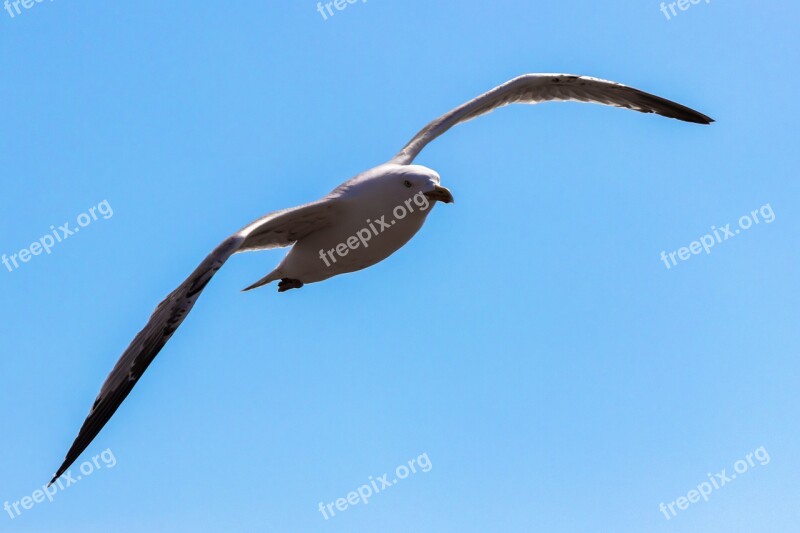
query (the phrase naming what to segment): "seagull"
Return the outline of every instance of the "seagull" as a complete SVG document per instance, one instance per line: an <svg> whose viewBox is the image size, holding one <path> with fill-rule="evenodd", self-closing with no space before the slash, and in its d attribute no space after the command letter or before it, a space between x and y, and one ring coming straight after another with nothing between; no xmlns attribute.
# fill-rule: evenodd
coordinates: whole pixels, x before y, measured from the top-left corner
<svg viewBox="0 0 800 533"><path fill-rule="evenodd" d="M283 292L338 275L361 270L384 260L402 247L420 230L436 202L453 203L451 191L440 185L440 175L432 169L412 163L424 147L454 126L510 104L535 104L551 101L577 101L625 108L644 113L653 113L691 123L708 124L715 122L706 115L674 102L618 83L590 77L566 74L525 74L498 86L439 117L425 126L389 161L366 171L343 183L320 200L267 214L223 240L176 289L161 302L111 370L78 434L50 485L66 472L103 428L186 317L212 277L233 254L291 246L290 250L274 270L244 290L251 290L278 280L278 291Z"/></svg>

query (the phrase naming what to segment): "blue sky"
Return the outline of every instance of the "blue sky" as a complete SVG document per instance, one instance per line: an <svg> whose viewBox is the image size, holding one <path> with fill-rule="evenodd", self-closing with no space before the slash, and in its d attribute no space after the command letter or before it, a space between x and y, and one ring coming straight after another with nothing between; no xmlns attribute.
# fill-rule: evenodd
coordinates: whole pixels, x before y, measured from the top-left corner
<svg viewBox="0 0 800 533"><path fill-rule="evenodd" d="M274 285L244 295L238 291L274 268L284 250L236 256L215 277L184 324L74 470L88 460L92 474L14 518L0 510L0 531L105 531L428 532L538 531L640 533L796 531L800 458L797 419L798 200L796 4L701 1L667 20L656 2L441 2L370 0L323 19L314 2L54 2L36 3L13 17L0 10L0 70L4 79L1 130L0 253L13 254L105 201L112 211L13 271L1 266L0 391L5 438L0 439L0 504L32 496L57 468L110 368L155 307L224 237L266 212L317 199L346 179L389 158L427 121L503 81L525 72L573 72L620 81L688 105L718 119L710 128L600 106L561 104L507 108L454 129L427 148L416 162L438 170L457 203L437 206L422 231L402 250L374 268L278 295ZM774 218L667 269L660 258L768 204ZM326 520L318 509L424 454L431 466ZM670 504L761 447L770 457L667 520L658 504Z"/></svg>

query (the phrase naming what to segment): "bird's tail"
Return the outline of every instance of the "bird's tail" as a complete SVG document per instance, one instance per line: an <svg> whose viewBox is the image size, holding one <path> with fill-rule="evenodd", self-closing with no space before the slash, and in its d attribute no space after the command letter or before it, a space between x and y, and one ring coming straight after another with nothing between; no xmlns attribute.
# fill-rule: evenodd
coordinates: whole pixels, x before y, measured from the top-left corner
<svg viewBox="0 0 800 533"><path fill-rule="evenodd" d="M251 285L243 289L242 292L245 292L261 287L281 278L281 275L275 271L274 271L269 274Z"/></svg>

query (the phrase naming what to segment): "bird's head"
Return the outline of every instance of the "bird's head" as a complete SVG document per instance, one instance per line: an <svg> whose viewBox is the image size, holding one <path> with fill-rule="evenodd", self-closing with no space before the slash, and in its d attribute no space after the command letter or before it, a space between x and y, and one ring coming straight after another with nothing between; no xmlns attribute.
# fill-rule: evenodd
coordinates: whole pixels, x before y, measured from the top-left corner
<svg viewBox="0 0 800 533"><path fill-rule="evenodd" d="M454 203L453 195L447 188L440 186L440 175L433 170L420 165L383 165L374 168L345 183L332 192L337 196L369 203L374 205L401 206L410 201L415 203L417 208L425 211L435 202Z"/></svg>
<svg viewBox="0 0 800 533"><path fill-rule="evenodd" d="M384 177L387 187L391 187L399 197L419 199L425 202L433 202L454 203L454 199L450 190L440 185L440 177L438 173L426 167L418 165L406 165L398 167Z"/></svg>

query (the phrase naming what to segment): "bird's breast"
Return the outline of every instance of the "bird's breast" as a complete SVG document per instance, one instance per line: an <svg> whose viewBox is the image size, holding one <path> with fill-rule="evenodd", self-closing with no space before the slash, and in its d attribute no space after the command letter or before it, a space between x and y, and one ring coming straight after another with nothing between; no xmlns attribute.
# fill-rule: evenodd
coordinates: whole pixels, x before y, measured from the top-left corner
<svg viewBox="0 0 800 533"><path fill-rule="evenodd" d="M279 267L282 273L287 277L301 280L305 283L320 281L336 275L363 269L373 265L385 259L402 247L417 233L424 223L429 210L412 212L397 210L389 214L371 218L355 216L345 218L336 225L316 232L296 243Z"/></svg>

